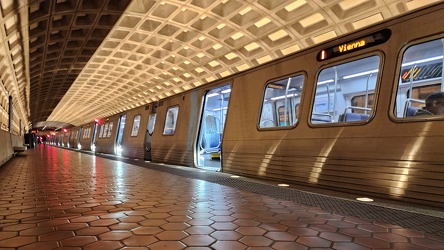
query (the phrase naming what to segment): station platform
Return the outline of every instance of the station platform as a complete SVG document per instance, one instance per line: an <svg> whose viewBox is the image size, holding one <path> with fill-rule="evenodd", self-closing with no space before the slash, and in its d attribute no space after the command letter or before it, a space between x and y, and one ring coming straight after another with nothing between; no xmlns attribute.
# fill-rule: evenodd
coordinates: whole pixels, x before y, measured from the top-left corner
<svg viewBox="0 0 444 250"><path fill-rule="evenodd" d="M0 168L0 249L163 249L190 249L252 250L279 249L285 250L300 249L351 249L355 250L368 249L444 249L444 211L400 204L365 203L343 198L278 186L274 184L222 173L184 167L155 164L139 160L66 149L48 145L38 145L13 158Z"/></svg>

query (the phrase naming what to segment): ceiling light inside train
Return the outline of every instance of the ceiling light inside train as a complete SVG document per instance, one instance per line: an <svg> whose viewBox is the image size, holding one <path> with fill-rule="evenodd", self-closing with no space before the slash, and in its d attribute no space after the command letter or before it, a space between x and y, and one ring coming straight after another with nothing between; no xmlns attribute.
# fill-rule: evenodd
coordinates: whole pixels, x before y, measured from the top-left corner
<svg viewBox="0 0 444 250"><path fill-rule="evenodd" d="M316 84L319 85L320 85L333 82L335 81L332 79L328 79L330 80L321 81Z"/></svg>
<svg viewBox="0 0 444 250"><path fill-rule="evenodd" d="M217 108L211 110L213 111L218 111L223 110L227 110L227 107L222 107L224 108Z"/></svg>
<svg viewBox="0 0 444 250"><path fill-rule="evenodd" d="M286 95L274 97L270 98L270 99L274 101L275 100L283 99L287 97L287 98L294 97L298 96L298 94L292 94L290 95Z"/></svg>
<svg viewBox="0 0 444 250"><path fill-rule="evenodd" d="M225 94L226 93L230 93L231 91L231 89L227 89L220 92Z"/></svg>
<svg viewBox="0 0 444 250"><path fill-rule="evenodd" d="M208 99L210 97L218 96L220 94L216 93L212 93L207 95Z"/></svg>
<svg viewBox="0 0 444 250"><path fill-rule="evenodd" d="M443 59L443 55L439 56L423 59L407 63L403 64L402 63L402 67L408 66L416 64L418 64L422 63L436 60Z"/></svg>

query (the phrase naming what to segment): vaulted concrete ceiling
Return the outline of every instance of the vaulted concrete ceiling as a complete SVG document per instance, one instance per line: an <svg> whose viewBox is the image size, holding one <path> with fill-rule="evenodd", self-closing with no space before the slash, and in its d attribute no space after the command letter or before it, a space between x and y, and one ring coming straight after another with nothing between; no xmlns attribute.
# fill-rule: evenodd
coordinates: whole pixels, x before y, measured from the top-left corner
<svg viewBox="0 0 444 250"><path fill-rule="evenodd" d="M13 96L15 113L25 123L32 123L34 128L59 128L72 125L78 126L100 117L105 117L170 96L283 56L364 27L443 0L213 0L28 0L0 0L1 10L2 38L0 50L0 74L3 80L0 89L4 118L6 111L3 100L8 95Z"/></svg>

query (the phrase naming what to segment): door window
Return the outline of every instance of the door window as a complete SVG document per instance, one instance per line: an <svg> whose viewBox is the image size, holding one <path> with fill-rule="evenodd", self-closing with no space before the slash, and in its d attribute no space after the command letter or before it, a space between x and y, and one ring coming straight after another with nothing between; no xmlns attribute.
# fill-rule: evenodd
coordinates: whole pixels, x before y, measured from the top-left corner
<svg viewBox="0 0 444 250"><path fill-rule="evenodd" d="M168 108L166 115L165 125L164 128L163 135L172 135L176 132L175 131L177 124L177 119L179 110L179 106L175 106L173 107Z"/></svg>

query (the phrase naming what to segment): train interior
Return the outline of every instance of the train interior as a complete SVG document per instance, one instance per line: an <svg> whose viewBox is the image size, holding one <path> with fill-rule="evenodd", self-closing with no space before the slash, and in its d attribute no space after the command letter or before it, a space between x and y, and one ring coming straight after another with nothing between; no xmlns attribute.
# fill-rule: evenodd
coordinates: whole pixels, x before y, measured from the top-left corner
<svg viewBox="0 0 444 250"><path fill-rule="evenodd" d="M204 97L198 135L196 149L196 166L199 168L216 171L219 171L221 167L221 150L223 133L226 117L231 89L231 86L229 84L212 89L207 92Z"/></svg>

